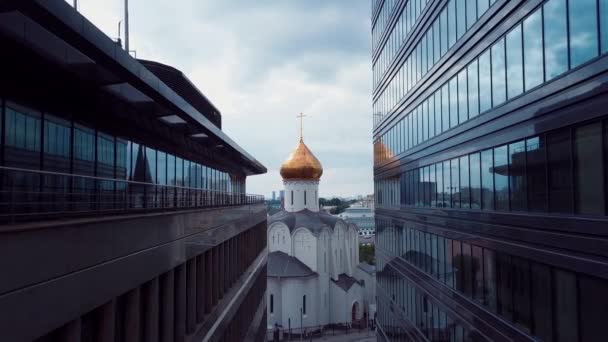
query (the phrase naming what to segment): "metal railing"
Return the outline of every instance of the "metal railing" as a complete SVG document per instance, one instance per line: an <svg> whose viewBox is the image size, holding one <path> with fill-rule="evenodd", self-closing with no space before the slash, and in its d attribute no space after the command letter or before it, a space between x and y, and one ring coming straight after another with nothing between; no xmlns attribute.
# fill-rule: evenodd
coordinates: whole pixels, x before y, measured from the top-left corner
<svg viewBox="0 0 608 342"><path fill-rule="evenodd" d="M269 328L266 333L267 341L310 341L318 339L325 339L330 336L345 335L356 333L371 332L375 332L375 322L372 320L366 320L362 319L352 322L348 322L335 324L286 328L282 326L278 326L275 328Z"/></svg>
<svg viewBox="0 0 608 342"><path fill-rule="evenodd" d="M265 202L263 196L234 193L178 186L162 185L108 178L6 167L0 166L0 223L7 223L79 216L90 216L155 211L160 211L261 204Z"/></svg>

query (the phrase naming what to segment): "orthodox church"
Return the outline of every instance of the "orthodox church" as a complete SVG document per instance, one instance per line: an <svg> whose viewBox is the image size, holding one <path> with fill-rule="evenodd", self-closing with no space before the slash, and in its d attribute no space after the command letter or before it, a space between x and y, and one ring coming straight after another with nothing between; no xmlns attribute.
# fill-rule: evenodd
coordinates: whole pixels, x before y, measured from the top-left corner
<svg viewBox="0 0 608 342"><path fill-rule="evenodd" d="M286 161L281 166L280 173L283 179L285 193L283 209L269 218L267 236L268 240L267 297L268 326L280 325L284 328L316 327L331 324L345 324L370 316L369 303L372 299L374 293L366 290L366 282L369 287L375 284L375 279L367 264L359 265L358 230L356 226L319 210L318 188L323 171L322 165L305 144L301 135L299 144Z"/></svg>

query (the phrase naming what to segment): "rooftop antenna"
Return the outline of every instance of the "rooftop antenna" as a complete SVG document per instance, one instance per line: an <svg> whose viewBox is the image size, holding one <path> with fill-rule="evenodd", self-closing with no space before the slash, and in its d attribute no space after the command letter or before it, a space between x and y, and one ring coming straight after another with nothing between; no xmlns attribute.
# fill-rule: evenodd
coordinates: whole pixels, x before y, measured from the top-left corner
<svg viewBox="0 0 608 342"><path fill-rule="evenodd" d="M119 20L118 25L118 34L117 43L122 46L121 39L121 26L122 20Z"/></svg>
<svg viewBox="0 0 608 342"><path fill-rule="evenodd" d="M128 4L128 0L124 0L124 4L125 16L124 21L125 21L124 25L125 35L125 49L128 53L130 52L129 47L129 19Z"/></svg>

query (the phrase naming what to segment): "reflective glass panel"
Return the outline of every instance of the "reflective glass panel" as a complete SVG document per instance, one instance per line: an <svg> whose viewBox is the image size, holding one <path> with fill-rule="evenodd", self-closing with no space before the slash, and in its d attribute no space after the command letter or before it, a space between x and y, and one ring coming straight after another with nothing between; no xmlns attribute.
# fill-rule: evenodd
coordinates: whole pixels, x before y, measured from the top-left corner
<svg viewBox="0 0 608 342"><path fill-rule="evenodd" d="M450 129L458 125L458 121L459 117L458 112L458 85L457 78L455 75L449 82L449 90L450 112Z"/></svg>
<svg viewBox="0 0 608 342"><path fill-rule="evenodd" d="M481 169L482 191L482 208L486 210L490 210L494 209L494 189L493 166L493 152L491 149L481 152Z"/></svg>
<svg viewBox="0 0 608 342"><path fill-rule="evenodd" d="M504 38L501 38L498 42L493 45L491 49L492 53L492 93L493 105L496 106L504 102L506 98L505 71L505 61Z"/></svg>
<svg viewBox="0 0 608 342"><path fill-rule="evenodd" d="M468 155L466 156L460 157L460 202L462 208L470 208L470 195L469 176L470 178L469 171L469 160Z"/></svg>
<svg viewBox="0 0 608 342"><path fill-rule="evenodd" d="M479 115L479 104L478 73L478 63L476 59L467 67L468 85L468 103L469 117L473 117Z"/></svg>
<svg viewBox="0 0 608 342"><path fill-rule="evenodd" d="M463 123L468 120L468 102L467 87L468 89L467 80L467 69L465 68L459 72L458 77L458 122L459 124Z"/></svg>
<svg viewBox="0 0 608 342"><path fill-rule="evenodd" d="M523 77L522 32L521 25L518 26L506 35L507 71L507 86L508 98L510 99L517 96L523 92Z"/></svg>
<svg viewBox="0 0 608 342"><path fill-rule="evenodd" d="M542 32L542 10L538 10L523 21L524 52L525 87L526 91L531 89L543 83L544 72Z"/></svg>
<svg viewBox="0 0 608 342"><path fill-rule="evenodd" d="M601 43L601 49L602 53L608 52L608 0L599 0L600 21Z"/></svg>
<svg viewBox="0 0 608 342"><path fill-rule="evenodd" d="M597 13L597 0L578 0L574 1L569 1L569 9L570 45L569 43L570 51L571 67L575 67L598 55L598 36Z"/></svg>
<svg viewBox="0 0 608 342"><path fill-rule="evenodd" d="M474 153L469 156L470 172L471 206L472 209L481 209L481 162L479 153Z"/></svg>
<svg viewBox="0 0 608 342"><path fill-rule="evenodd" d="M454 0L452 1L456 1L456 9L457 13L456 17L457 25L457 39L458 39L463 36L466 31L466 4L465 0Z"/></svg>
<svg viewBox="0 0 608 342"><path fill-rule="evenodd" d="M564 72L568 69L567 38L566 0L551 0L543 6L544 14L544 27L545 47L544 54L546 71L546 80L549 80Z"/></svg>
<svg viewBox="0 0 608 342"><path fill-rule="evenodd" d="M486 50L478 59L479 63L479 91L480 113L482 113L488 110L492 107L492 90L491 69L490 54L490 50Z"/></svg>

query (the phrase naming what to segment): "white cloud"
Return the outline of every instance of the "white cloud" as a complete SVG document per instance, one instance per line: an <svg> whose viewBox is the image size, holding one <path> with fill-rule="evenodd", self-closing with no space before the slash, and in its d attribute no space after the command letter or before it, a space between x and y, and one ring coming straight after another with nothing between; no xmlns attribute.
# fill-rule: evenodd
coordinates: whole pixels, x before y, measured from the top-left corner
<svg viewBox="0 0 608 342"><path fill-rule="evenodd" d="M139 58L154 60L171 65L183 71L222 112L223 130L267 167L269 174L248 178L248 192L268 195L283 186L277 169L297 143L298 123L295 117L300 111L311 116L305 120L305 141L323 164L325 171L321 185L321 195L348 195L372 193L371 74L369 7L368 1L274 1L180 0L176 1L152 0L130 0L131 48L136 50ZM122 17L122 0L78 0L82 13L111 37L117 36L117 23Z"/></svg>

